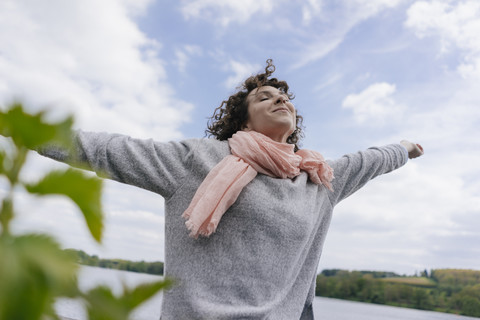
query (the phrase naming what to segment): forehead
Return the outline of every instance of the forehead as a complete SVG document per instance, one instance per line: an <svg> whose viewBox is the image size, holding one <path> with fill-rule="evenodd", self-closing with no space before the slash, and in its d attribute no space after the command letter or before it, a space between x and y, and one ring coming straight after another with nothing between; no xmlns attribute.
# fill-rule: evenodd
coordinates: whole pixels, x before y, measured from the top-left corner
<svg viewBox="0 0 480 320"><path fill-rule="evenodd" d="M263 93L275 95L276 94L280 94L285 95L285 93L279 89L271 86L264 86L256 88L249 93L248 97L253 97L259 94Z"/></svg>

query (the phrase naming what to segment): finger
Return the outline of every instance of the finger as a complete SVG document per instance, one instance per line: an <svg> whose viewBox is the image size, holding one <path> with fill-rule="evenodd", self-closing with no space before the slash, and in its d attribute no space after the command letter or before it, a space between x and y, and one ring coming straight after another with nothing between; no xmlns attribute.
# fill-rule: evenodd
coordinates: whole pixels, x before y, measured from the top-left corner
<svg viewBox="0 0 480 320"><path fill-rule="evenodd" d="M420 151L422 155L424 153L424 149L423 148L420 144L416 144L416 145Z"/></svg>

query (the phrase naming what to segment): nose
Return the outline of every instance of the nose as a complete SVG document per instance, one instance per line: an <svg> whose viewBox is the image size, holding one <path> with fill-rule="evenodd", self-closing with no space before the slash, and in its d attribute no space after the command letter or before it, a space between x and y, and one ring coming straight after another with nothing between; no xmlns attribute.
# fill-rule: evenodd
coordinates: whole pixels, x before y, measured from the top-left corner
<svg viewBox="0 0 480 320"><path fill-rule="evenodd" d="M286 103L287 101L286 97L282 95L281 95L277 96L277 97L275 101L275 104Z"/></svg>

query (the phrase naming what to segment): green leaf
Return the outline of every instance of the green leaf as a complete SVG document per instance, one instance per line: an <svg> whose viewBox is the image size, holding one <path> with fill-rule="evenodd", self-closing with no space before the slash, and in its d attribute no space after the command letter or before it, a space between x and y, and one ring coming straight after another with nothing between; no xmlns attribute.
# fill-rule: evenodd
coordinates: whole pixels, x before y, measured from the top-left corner
<svg viewBox="0 0 480 320"><path fill-rule="evenodd" d="M6 166L7 154L3 151L5 150L0 150L0 174L3 174L7 172Z"/></svg>
<svg viewBox="0 0 480 320"><path fill-rule="evenodd" d="M48 236L44 235L29 234L16 237L6 236L0 237L0 320L21 319L42 319L43 314L53 317L53 302L56 297L78 295L76 273L78 267L67 253L63 252L57 242Z"/></svg>
<svg viewBox="0 0 480 320"><path fill-rule="evenodd" d="M90 232L96 241L101 242L103 227L103 216L101 204L101 197L102 181L96 177L88 176L79 170L71 169L64 171L54 171L45 176L42 180L35 184L29 184L25 185L26 189L31 193L42 195L49 195L54 194L65 195L75 202L83 214Z"/></svg>
<svg viewBox="0 0 480 320"><path fill-rule="evenodd" d="M127 320L132 311L141 304L153 296L161 290L171 285L171 280L162 280L157 282L142 284L132 289L130 289L124 286L124 291L122 296L116 297L108 287L102 286L95 288L84 294L84 299L88 302L87 306L89 317L90 319L101 320Z"/></svg>
<svg viewBox="0 0 480 320"><path fill-rule="evenodd" d="M128 309L124 306L120 304L118 300L112 292L111 289L105 286L100 286L91 290L84 295L84 298L87 302L87 307L89 319L102 320L127 320L129 314Z"/></svg>
<svg viewBox="0 0 480 320"><path fill-rule="evenodd" d="M124 293L121 299L123 305L127 306L128 310L133 310L141 304L152 297L161 290L169 288L172 284L172 281L168 279L164 279L164 280L151 283L147 283L139 285L132 289L124 288Z"/></svg>
<svg viewBox="0 0 480 320"><path fill-rule="evenodd" d="M19 174L22 169L27 157L28 151L27 147L18 147L13 154L12 158L8 157L3 161L8 160L3 164L9 164L5 166L6 171L5 174L13 187L18 181Z"/></svg>
<svg viewBox="0 0 480 320"><path fill-rule="evenodd" d="M13 218L14 217L13 204L12 198L7 196L2 201L2 206L0 209L0 224L2 228L0 234L1 235L7 235L11 232L9 226L10 222Z"/></svg>
<svg viewBox="0 0 480 320"><path fill-rule="evenodd" d="M12 138L15 144L19 147L26 147L29 149L35 149L42 145L49 143L57 144L67 147L70 145L71 133L71 129L73 122L73 118L69 117L62 121L55 124L49 124L44 121L44 112L40 112L36 114L32 115L24 112L23 107L20 103L15 103L10 106L7 112L0 111L0 135Z"/></svg>

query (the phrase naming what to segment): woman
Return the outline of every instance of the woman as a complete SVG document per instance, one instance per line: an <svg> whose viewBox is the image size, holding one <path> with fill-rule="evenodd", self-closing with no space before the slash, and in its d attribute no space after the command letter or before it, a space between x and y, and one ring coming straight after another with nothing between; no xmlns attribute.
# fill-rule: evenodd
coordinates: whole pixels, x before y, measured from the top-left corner
<svg viewBox="0 0 480 320"><path fill-rule="evenodd" d="M158 193L165 198L165 275L177 279L176 286L164 293L161 319L313 319L312 302L314 295L316 272L334 206L375 177L401 167L407 160L424 154L421 147L407 141L401 143L347 155L335 161L324 161L320 154L306 150L298 150L297 144L301 135L301 117L296 114L287 83L270 77L275 68L269 59L265 72L247 79L240 90L217 108L207 131L217 139L193 139L177 142L161 143L150 140L138 140L114 134L77 132L75 139L79 158L73 159L63 151L50 149L41 153L57 160L87 165L96 172L105 173L109 178Z"/></svg>

